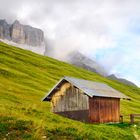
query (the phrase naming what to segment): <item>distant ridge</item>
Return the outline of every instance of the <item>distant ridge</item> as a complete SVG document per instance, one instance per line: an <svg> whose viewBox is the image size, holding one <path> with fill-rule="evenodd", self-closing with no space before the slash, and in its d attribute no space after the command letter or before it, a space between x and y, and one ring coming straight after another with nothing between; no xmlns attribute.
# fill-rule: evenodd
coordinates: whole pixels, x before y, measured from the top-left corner
<svg viewBox="0 0 140 140"><path fill-rule="evenodd" d="M106 76L107 74L107 73L103 67L101 66L95 61L89 58L83 54L77 51L72 51L74 52L69 53L67 57L68 57L68 62L76 66L86 69L90 71L95 72L103 76Z"/></svg>
<svg viewBox="0 0 140 140"><path fill-rule="evenodd" d="M130 81L125 79L116 77L113 73L112 75L107 76L107 78L119 81L128 85L134 86L137 87L137 85Z"/></svg>

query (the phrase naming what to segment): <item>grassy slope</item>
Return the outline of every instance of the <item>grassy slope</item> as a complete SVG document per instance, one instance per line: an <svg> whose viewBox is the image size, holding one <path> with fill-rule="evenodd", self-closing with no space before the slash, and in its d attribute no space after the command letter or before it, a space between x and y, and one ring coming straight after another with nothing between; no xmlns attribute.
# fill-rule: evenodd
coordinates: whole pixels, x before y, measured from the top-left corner
<svg viewBox="0 0 140 140"><path fill-rule="evenodd" d="M38 140L43 138L54 139L128 139L135 139L134 134L138 137L140 133L140 126L134 127L128 123L120 124L99 124L101 125L86 124L68 119L54 114L50 112L50 103L40 101L45 94L61 77L65 75L70 76L77 77L90 80L103 82L108 84L114 88L122 92L132 98L132 101L125 100L121 101L121 112L123 115L127 115L131 113L140 113L140 89L133 87L114 81L112 81L94 73L85 70L57 60L47 57L42 56L31 52L7 45L3 43L0 43L0 108L0 139L4 138L15 139L36 139Z"/></svg>

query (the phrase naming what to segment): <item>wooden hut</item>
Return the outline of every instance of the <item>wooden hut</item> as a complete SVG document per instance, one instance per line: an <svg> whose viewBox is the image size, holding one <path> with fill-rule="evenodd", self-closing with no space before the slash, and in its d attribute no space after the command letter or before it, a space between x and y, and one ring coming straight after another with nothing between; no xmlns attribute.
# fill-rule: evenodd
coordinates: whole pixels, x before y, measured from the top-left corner
<svg viewBox="0 0 140 140"><path fill-rule="evenodd" d="M68 77L63 77L50 91L43 99L43 101L51 101L52 109L53 112L69 118L85 122L96 123L98 123L119 122L120 114L120 98L126 99L130 99L128 97L116 90L105 84L76 78Z"/></svg>

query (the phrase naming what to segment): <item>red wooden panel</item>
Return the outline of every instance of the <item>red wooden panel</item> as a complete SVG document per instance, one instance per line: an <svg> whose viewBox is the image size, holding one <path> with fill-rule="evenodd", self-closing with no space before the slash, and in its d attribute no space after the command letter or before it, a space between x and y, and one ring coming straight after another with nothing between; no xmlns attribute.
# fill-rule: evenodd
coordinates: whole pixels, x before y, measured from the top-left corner
<svg viewBox="0 0 140 140"><path fill-rule="evenodd" d="M99 117L99 107L100 103L99 105L99 99L98 101L95 97L94 101L93 98L89 98L89 117L91 122L95 121L93 122L99 122L100 118Z"/></svg>
<svg viewBox="0 0 140 140"><path fill-rule="evenodd" d="M103 123L108 122L119 122L120 110L120 99L116 98L112 98L98 97L92 97L94 98L89 98L89 117L91 122Z"/></svg>

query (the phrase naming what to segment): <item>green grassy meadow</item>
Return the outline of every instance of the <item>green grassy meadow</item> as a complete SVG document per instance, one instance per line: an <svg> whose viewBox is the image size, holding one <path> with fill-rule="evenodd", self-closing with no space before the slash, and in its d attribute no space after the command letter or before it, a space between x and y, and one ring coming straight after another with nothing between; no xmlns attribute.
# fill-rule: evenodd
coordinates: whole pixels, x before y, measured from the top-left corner
<svg viewBox="0 0 140 140"><path fill-rule="evenodd" d="M54 85L61 77L66 76L71 76L85 79L100 82L106 83L112 87L125 94L131 98L131 100L121 100L121 115L128 115L132 113L140 113L140 88L135 87L126 85L122 83L105 78L95 73L74 66L51 58L44 56L39 55L32 52L20 49L0 42L0 140L20 140L24 139L31 140L44 140L42 139L51 140L109 140L131 140L140 139L140 124L133 125L129 124L129 120L128 116L124 117L124 123L116 124L89 124L83 123L59 116L51 113L50 108L50 102L41 102L41 100L44 96Z"/></svg>

